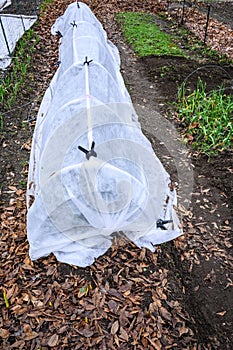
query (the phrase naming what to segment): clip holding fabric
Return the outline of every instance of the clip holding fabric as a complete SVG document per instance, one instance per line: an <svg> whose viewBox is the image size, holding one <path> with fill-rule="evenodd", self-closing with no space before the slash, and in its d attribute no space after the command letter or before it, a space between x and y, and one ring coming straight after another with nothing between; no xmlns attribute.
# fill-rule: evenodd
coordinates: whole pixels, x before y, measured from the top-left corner
<svg viewBox="0 0 233 350"><path fill-rule="evenodd" d="M161 228L163 230L167 230L167 227L166 229L165 224L170 223L174 222L172 221L174 220L164 220L160 219L158 220L157 220L156 224L157 228Z"/></svg>
<svg viewBox="0 0 233 350"><path fill-rule="evenodd" d="M89 65L93 60L94 59L89 60L88 62L87 57L86 55L85 60L83 64L85 65L85 64Z"/></svg>
<svg viewBox="0 0 233 350"><path fill-rule="evenodd" d="M80 9L80 6L78 2L79 1L76 1L78 9L79 7Z"/></svg>
<svg viewBox="0 0 233 350"><path fill-rule="evenodd" d="M61 61L57 61L56 63L52 64L52 66L59 66L61 63Z"/></svg>
<svg viewBox="0 0 233 350"><path fill-rule="evenodd" d="M82 152L86 154L86 156L87 160L91 159L89 158L93 156L93 157L97 157L97 154L94 149L95 145L95 143L93 140L91 147L91 149L89 150L87 150L81 146L78 146L78 149L82 151Z"/></svg>
<svg viewBox="0 0 233 350"><path fill-rule="evenodd" d="M72 28L77 27L77 24L76 24L74 19L73 23L69 23L74 27Z"/></svg>
<svg viewBox="0 0 233 350"><path fill-rule="evenodd" d="M57 33L56 34L60 36L60 37L64 37L63 36L59 30L55 32Z"/></svg>

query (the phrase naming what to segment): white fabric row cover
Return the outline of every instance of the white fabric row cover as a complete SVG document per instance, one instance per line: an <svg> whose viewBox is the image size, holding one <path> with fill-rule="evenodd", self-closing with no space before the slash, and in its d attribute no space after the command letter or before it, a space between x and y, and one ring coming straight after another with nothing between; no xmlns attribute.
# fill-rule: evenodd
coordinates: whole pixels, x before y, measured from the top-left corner
<svg viewBox="0 0 233 350"><path fill-rule="evenodd" d="M11 55L15 48L17 41L22 37L26 30L28 30L35 22L37 18L36 16L15 15L11 14L0 14L0 69L6 69L10 64L12 59Z"/></svg>
<svg viewBox="0 0 233 350"><path fill-rule="evenodd" d="M0 11L2 11L2 10L10 5L11 5L11 0L0 0Z"/></svg>
<svg viewBox="0 0 233 350"><path fill-rule="evenodd" d="M43 98L38 115L33 138L30 160L27 196L28 212L27 217L27 228L31 259L34 260L53 252L59 261L84 267L93 263L95 259L106 252L111 245L114 235L118 232L122 232L139 247L146 247L154 251L154 245L170 240L182 234L174 208L176 204L176 193L169 188L170 180L168 175L153 151L150 142L142 133L138 119L120 73L120 58L117 48L108 40L102 26L85 3L76 2L69 5L63 16L57 19L52 28L52 34L60 34L59 60L60 64ZM158 220L166 221L160 227Z"/></svg>

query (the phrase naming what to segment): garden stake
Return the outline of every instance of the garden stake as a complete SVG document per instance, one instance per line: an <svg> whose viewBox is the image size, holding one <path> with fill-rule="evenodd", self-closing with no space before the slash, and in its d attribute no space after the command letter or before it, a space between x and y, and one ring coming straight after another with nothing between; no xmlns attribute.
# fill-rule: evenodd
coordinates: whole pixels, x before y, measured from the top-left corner
<svg viewBox="0 0 233 350"><path fill-rule="evenodd" d="M211 5L209 5L208 8L207 17L206 26L205 30L204 43L206 43L207 33L208 26L209 22L210 14Z"/></svg>
<svg viewBox="0 0 233 350"><path fill-rule="evenodd" d="M182 14L181 23L182 26L184 23L184 18L185 4L185 0L183 2Z"/></svg>
<svg viewBox="0 0 233 350"><path fill-rule="evenodd" d="M9 52L9 56L11 56L11 54L7 39L5 31L1 18L1 15L0 17L0 23L2 30L3 35L4 37L8 52Z"/></svg>
<svg viewBox="0 0 233 350"><path fill-rule="evenodd" d="M18 13L20 17L22 24L24 32L26 31L26 30L23 19L22 15L20 13L20 9L18 0L16 1Z"/></svg>

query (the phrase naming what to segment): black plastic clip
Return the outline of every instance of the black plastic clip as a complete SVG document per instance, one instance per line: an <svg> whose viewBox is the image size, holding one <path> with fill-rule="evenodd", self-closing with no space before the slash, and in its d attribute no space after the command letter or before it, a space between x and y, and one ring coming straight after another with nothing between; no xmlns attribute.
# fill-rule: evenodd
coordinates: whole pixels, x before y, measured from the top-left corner
<svg viewBox="0 0 233 350"><path fill-rule="evenodd" d="M74 19L73 23L69 23L74 27L77 27L77 24L76 24Z"/></svg>
<svg viewBox="0 0 233 350"><path fill-rule="evenodd" d="M91 147L91 149L89 150L84 149L82 146L78 146L78 149L82 151L82 152L86 154L86 156L87 160L91 159L89 158L93 156L93 157L97 157L97 154L94 149L95 145L95 143L93 140Z"/></svg>
<svg viewBox="0 0 233 350"><path fill-rule="evenodd" d="M89 65L93 60L93 59L88 61L87 59L87 55L85 58L84 64L83 62L84 66L85 64Z"/></svg>
<svg viewBox="0 0 233 350"><path fill-rule="evenodd" d="M163 230L167 230L167 229L164 225L168 223L172 223L174 221L172 220L165 220L159 219L159 221L158 219L156 223L157 227L157 228L161 228Z"/></svg>
<svg viewBox="0 0 233 350"><path fill-rule="evenodd" d="M56 34L60 36L60 37L64 37L63 36L59 30L55 32L57 33Z"/></svg>
<svg viewBox="0 0 233 350"><path fill-rule="evenodd" d="M78 1L77 2L77 7L80 8Z"/></svg>
<svg viewBox="0 0 233 350"><path fill-rule="evenodd" d="M52 66L59 66L61 63L61 61L57 61L56 63L52 64Z"/></svg>

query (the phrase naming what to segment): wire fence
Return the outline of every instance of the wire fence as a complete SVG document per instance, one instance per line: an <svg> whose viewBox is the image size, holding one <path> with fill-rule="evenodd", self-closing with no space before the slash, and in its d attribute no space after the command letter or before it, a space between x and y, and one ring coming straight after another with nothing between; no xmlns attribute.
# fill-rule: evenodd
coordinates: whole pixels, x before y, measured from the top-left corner
<svg viewBox="0 0 233 350"><path fill-rule="evenodd" d="M16 43L26 30L30 28L37 18L38 11L41 0L0 0L0 68L4 69L11 63L11 57L15 47ZM167 0L167 11L169 16L177 19L180 24L187 24L194 13L196 12L195 19L198 19L195 24L204 43L206 43L208 38L208 31L210 19L214 19L229 27L233 30L233 1L213 0L206 0L202 1L196 0ZM227 3L227 12L226 9L226 5L223 9L222 5Z"/></svg>
<svg viewBox="0 0 233 350"><path fill-rule="evenodd" d="M27 30L31 27L36 20L40 3L40 0L0 0L0 69L5 69L9 65L11 61L11 57L15 47L16 43L23 34Z"/></svg>
<svg viewBox="0 0 233 350"><path fill-rule="evenodd" d="M233 1L213 0L202 1L194 0L167 0L167 11L169 16L176 18L181 25L185 24L190 21L190 19L194 13L199 14L194 18L197 19L195 26L202 29L202 37L205 44L208 36L208 31L210 19L213 19L218 21L232 29L233 29L233 15L232 17L233 9Z"/></svg>

